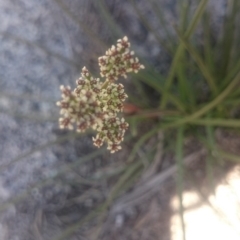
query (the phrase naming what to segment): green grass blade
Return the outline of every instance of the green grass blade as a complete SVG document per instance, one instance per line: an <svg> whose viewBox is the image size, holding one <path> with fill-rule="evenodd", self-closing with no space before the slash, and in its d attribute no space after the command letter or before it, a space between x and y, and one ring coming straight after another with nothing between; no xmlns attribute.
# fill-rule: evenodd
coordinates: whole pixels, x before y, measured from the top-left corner
<svg viewBox="0 0 240 240"><path fill-rule="evenodd" d="M184 178L184 173L183 154L183 144L184 130L183 126L181 126L178 131L177 135L176 150L177 169L177 189L179 200L180 206L179 210L181 222L182 232L182 239L185 240L186 240L185 226L184 217L183 195L184 188L183 184Z"/></svg>
<svg viewBox="0 0 240 240"><path fill-rule="evenodd" d="M180 96L181 102L183 102L185 106L185 109L189 109L194 110L195 108L196 98L195 100L196 96L194 93L193 87L191 86L191 82L186 79L190 76L187 76L187 68L186 64L187 58L183 53L182 60L178 65L177 70L178 85L179 85L178 90ZM191 92L190 90L191 88Z"/></svg>
<svg viewBox="0 0 240 240"><path fill-rule="evenodd" d="M181 59L183 61L179 62L179 63L177 67L176 74L178 78L179 93L181 101L186 105L187 104L188 94L190 92L187 86L186 72L185 65L181 63L185 61L186 61L186 57L184 53Z"/></svg>
<svg viewBox="0 0 240 240"><path fill-rule="evenodd" d="M239 128L240 126L240 120L234 119L223 119L215 118L211 119L209 118L205 118L203 119L199 119L193 120L189 123L195 125L209 126L222 127L235 128Z"/></svg>
<svg viewBox="0 0 240 240"><path fill-rule="evenodd" d="M195 12L191 22L188 28L187 29L186 33L184 34L184 38L188 39L192 34L202 15L205 9L206 5L208 1L209 0L201 0Z"/></svg>
<svg viewBox="0 0 240 240"><path fill-rule="evenodd" d="M182 118L169 123L162 124L158 126L157 126L155 130L153 129L151 133L149 131L150 136L156 132L158 128L159 129L167 129L180 126L184 124L193 122L197 123L199 120L198 118L206 114L211 110L216 107L226 98L227 98L238 84L240 80L240 71L238 74L228 86L213 100L198 110L192 114L188 116Z"/></svg>
<svg viewBox="0 0 240 240"><path fill-rule="evenodd" d="M203 30L204 34L203 39L204 37L204 43L203 48L204 46L204 61L208 67L209 70L211 74L215 73L216 69L214 68L216 67L215 64L214 55L213 53L215 49L212 43L213 39L212 35L212 32L210 28L210 17L208 12L205 12L205 13L202 19L203 21Z"/></svg>
<svg viewBox="0 0 240 240"><path fill-rule="evenodd" d="M175 75L176 69L180 59L184 51L184 47L183 43L180 43L174 56L172 63L166 82L165 81L164 91L160 105L163 110L166 106L168 100L167 93L168 93L173 81L173 79ZM197 24L200 19L202 15L208 0L201 0L196 10L192 20L190 23L188 28L184 35L184 37L187 41L192 34L197 25Z"/></svg>
<svg viewBox="0 0 240 240"><path fill-rule="evenodd" d="M206 164L207 176L209 185L212 192L214 192L214 185L213 169L214 165L213 160L212 150L215 149L216 149L215 137L214 136L214 131L212 127L208 125L207 127L206 125L207 138L208 144L210 147L210 153L206 159Z"/></svg>
<svg viewBox="0 0 240 240"><path fill-rule="evenodd" d="M135 91L137 92L137 96L129 95L129 98L130 102L135 104L140 107L140 106L144 108L149 108L150 105L151 107L151 100L150 100L144 85L139 79L135 78L133 80L132 78L132 83L134 86L136 90Z"/></svg>
<svg viewBox="0 0 240 240"><path fill-rule="evenodd" d="M240 57L239 50L240 35L238 21L239 23L240 11L240 4L238 0L235 0L236 3L234 11L236 12L235 23L234 23L235 25L234 32L235 30L233 42L232 44L231 57L229 65L229 69L231 69L234 64L235 66L235 62L239 60Z"/></svg>
<svg viewBox="0 0 240 240"><path fill-rule="evenodd" d="M212 109L217 106L232 92L239 82L240 80L240 71L238 74L233 80L227 87L224 91L223 91L213 100L200 109L189 116L187 116L183 118L172 123L165 124L163 127L165 128L176 127L192 121L204 115L210 111Z"/></svg>
<svg viewBox="0 0 240 240"><path fill-rule="evenodd" d="M203 60L197 52L183 37L183 35L182 37L178 31L178 35L185 48L189 51L190 54L196 62L198 66L206 80L209 86L209 87L215 96L218 92L218 90L215 79L214 78L209 70Z"/></svg>
<svg viewBox="0 0 240 240"><path fill-rule="evenodd" d="M237 73L238 72L240 71L240 58L238 62L237 60L237 62L234 66L228 73L226 77L223 82L222 88L224 88L226 84L230 83L229 82Z"/></svg>
<svg viewBox="0 0 240 240"><path fill-rule="evenodd" d="M164 88L165 87L161 86L160 82L159 82L157 77L153 77L147 73L145 74L143 73L139 75L139 80L147 84L153 88L160 93L164 94ZM183 112L185 111L185 107L181 100L169 92L167 93L165 93L172 104L176 106L176 107L179 111Z"/></svg>
<svg viewBox="0 0 240 240"><path fill-rule="evenodd" d="M223 52L221 55L221 66L219 69L219 76L226 76L231 60L232 49L234 40L235 30L236 24L235 26L236 17L238 10L238 3L239 1L234 0L232 1L228 1L229 7L229 12L230 12L229 16L226 17L224 27L223 34L223 38L221 46L222 46Z"/></svg>
<svg viewBox="0 0 240 240"><path fill-rule="evenodd" d="M236 163L240 163L240 156L238 155L234 155L236 154L229 153L220 149L217 149L219 150L215 150L217 151L215 152L217 156L221 156L220 157L225 159L223 160L228 160Z"/></svg>
<svg viewBox="0 0 240 240"><path fill-rule="evenodd" d="M190 13L190 1L188 0L181 0L179 1L180 13L180 28L181 32L185 32L187 28L189 13Z"/></svg>

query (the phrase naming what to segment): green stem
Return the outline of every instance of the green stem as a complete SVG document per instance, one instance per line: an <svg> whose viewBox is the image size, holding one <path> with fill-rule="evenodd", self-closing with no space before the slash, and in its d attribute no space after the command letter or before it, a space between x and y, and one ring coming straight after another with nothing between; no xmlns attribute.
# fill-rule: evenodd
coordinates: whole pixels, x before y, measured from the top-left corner
<svg viewBox="0 0 240 240"><path fill-rule="evenodd" d="M168 116L166 117L173 116L179 116L181 112L177 111L172 110L174 111L168 110L170 111L164 110L165 111L157 110L158 111L154 110L148 110L144 111L140 111L136 114L131 116L126 116L127 119L138 119L147 118L145 119L150 118L161 117Z"/></svg>
<svg viewBox="0 0 240 240"><path fill-rule="evenodd" d="M186 40L181 34L177 31L180 40L191 55L197 64L202 73L206 80L210 88L216 97L218 90L215 81L215 80L211 73L208 69L198 53L197 52Z"/></svg>
<svg viewBox="0 0 240 240"><path fill-rule="evenodd" d="M213 126L225 127L236 128L240 127L240 120L230 119L212 119L206 118L208 119L199 119L191 121L190 124L196 125Z"/></svg>
<svg viewBox="0 0 240 240"><path fill-rule="evenodd" d="M181 102L179 98L178 98L173 94L172 94L169 92L163 92L165 91L164 89L159 82L157 77L154 78L148 74L142 74L138 76L139 80L143 82L152 87L161 94L163 95L165 94L168 99L175 105L178 110L183 112L185 111L185 107L183 103Z"/></svg>
<svg viewBox="0 0 240 240"><path fill-rule="evenodd" d="M225 159L231 161L238 163L240 163L240 159L239 155L237 155L223 151L224 150L217 149L214 153L219 156L220 156Z"/></svg>
<svg viewBox="0 0 240 240"><path fill-rule="evenodd" d="M205 114L212 109L221 103L231 92L237 85L239 83L240 75L240 71L238 74L233 80L221 94L212 101L191 115L176 121L172 123L166 124L165 124L164 128L175 127L179 126L183 124L191 122L196 119Z"/></svg>
<svg viewBox="0 0 240 240"><path fill-rule="evenodd" d="M212 119L196 119L202 116L221 103L231 92L236 86L239 82L240 78L240 71L235 78L233 80L222 93L218 95L215 99L191 115L167 124L162 124L157 128L161 128L165 129L171 127L176 127L186 123L201 124L205 125L209 124L213 125L232 126L239 126L239 121L237 120ZM132 118L137 117L135 118L140 118L145 116L147 118L154 116L156 116L167 115L164 113L169 113L166 111L162 111L156 110L155 112L151 110L151 114L142 113L138 116L139 115L132 116ZM170 112L174 114L178 112Z"/></svg>
<svg viewBox="0 0 240 240"><path fill-rule="evenodd" d="M178 131L177 138L176 151L177 169L177 190L179 198L180 205L179 210L181 220L182 234L183 235L182 239L184 240L186 239L185 228L184 215L183 196L183 192L184 188L183 183L184 179L184 175L183 156L183 144L184 130L183 126L181 126Z"/></svg>
<svg viewBox="0 0 240 240"><path fill-rule="evenodd" d="M184 51L184 46L182 42L181 42L178 47L171 66L168 77L165 84L161 103L161 107L163 110L166 106L167 102L167 94L172 83L173 79L175 75L176 68L180 58L181 58L182 54ZM208 1L209 0L202 0L198 6L198 7L188 28L184 35L184 37L186 40L190 37L198 22Z"/></svg>
<svg viewBox="0 0 240 240"><path fill-rule="evenodd" d="M213 174L214 164L213 160L214 160L213 156L210 151L206 159L206 167L207 173L208 183L210 186L210 190L211 188L212 193L214 193L214 179ZM209 145L211 149L216 149L216 145L214 133L214 128L209 125L206 126L207 139L208 145ZM209 116L211 115L209 114L208 114Z"/></svg>

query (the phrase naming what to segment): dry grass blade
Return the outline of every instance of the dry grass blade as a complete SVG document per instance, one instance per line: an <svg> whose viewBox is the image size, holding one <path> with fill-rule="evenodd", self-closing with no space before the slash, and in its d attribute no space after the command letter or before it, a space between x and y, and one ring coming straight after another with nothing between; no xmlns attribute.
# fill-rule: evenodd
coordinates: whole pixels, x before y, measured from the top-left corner
<svg viewBox="0 0 240 240"><path fill-rule="evenodd" d="M118 201L116 203L111 212L113 214L120 211L124 210L127 207L135 205L154 194L159 188L160 183L161 184L167 179L175 174L177 170L177 166L175 165L156 176L152 178L137 188L131 193L123 197ZM185 166L190 164L203 156L207 153L206 149L202 149L197 152L191 154L184 159L183 158L183 163Z"/></svg>
<svg viewBox="0 0 240 240"><path fill-rule="evenodd" d="M158 143L157 146L157 150L152 163L151 164L148 168L147 170L143 175L141 181L143 182L155 175L158 167L161 163L162 161L163 149L163 145L164 135L163 131L159 131L157 138Z"/></svg>
<svg viewBox="0 0 240 240"><path fill-rule="evenodd" d="M33 185L31 187L24 191L20 194L8 200L9 201L5 203L0 206L0 213L7 209L7 208L11 206L11 204L15 204L20 202L27 198L31 193L32 189L36 188L40 188L48 185L52 183L52 181L60 177L61 175L66 174L66 172L73 170L71 169L87 161L89 161L93 159L95 157L102 154L105 150L106 149L101 149L80 158L76 161L72 163L62 167L54 177L48 178Z"/></svg>

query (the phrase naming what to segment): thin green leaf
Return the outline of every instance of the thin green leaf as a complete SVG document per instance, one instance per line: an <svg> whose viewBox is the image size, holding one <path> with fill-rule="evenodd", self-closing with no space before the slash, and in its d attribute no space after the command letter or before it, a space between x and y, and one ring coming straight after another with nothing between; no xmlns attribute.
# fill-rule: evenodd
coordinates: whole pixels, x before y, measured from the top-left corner
<svg viewBox="0 0 240 240"><path fill-rule="evenodd" d="M178 90L180 97L182 103L183 101L185 105L188 109L190 104L190 109L193 110L196 101L194 93L193 88L190 84L192 83L186 79L190 76L187 76L187 67L185 63L186 63L187 59L185 55L183 53L182 60L178 65L177 70L178 86L179 84ZM190 92L189 89L192 89Z"/></svg>
<svg viewBox="0 0 240 240"><path fill-rule="evenodd" d="M206 159L206 164L207 174L208 182L212 192L214 192L214 188L215 184L214 185L213 169L214 165L213 160L213 156L212 154L209 154L207 158ZM215 149L216 149L216 145L215 140L213 129L210 125L206 126L207 137L208 145L209 145L211 149ZM212 150L211 151L210 153L212 152Z"/></svg>
<svg viewBox="0 0 240 240"><path fill-rule="evenodd" d="M189 13L190 13L190 1L188 0L181 0L179 1L180 9L180 28L181 32L185 32L187 28Z"/></svg>
<svg viewBox="0 0 240 240"><path fill-rule="evenodd" d="M168 100L168 95L170 87L171 87L179 61L184 51L184 47L183 43L180 43L174 56L168 76L165 83L163 94L160 106L163 110L165 108ZM201 0L196 10L192 20L190 23L188 28L184 35L184 37L187 41L189 39L192 34L198 23L202 15L208 0Z"/></svg>
<svg viewBox="0 0 240 240"><path fill-rule="evenodd" d="M157 91L160 93L164 94L164 87L162 87L160 83L158 78L151 77L150 75L146 73L147 74L141 73L143 74L139 74L139 80L140 80L145 83L152 87ZM177 107L177 109L183 112L185 111L185 107L183 103L175 96L169 92L167 93L165 93L170 101Z"/></svg>
<svg viewBox="0 0 240 240"><path fill-rule="evenodd" d="M185 228L184 215L183 196L183 192L184 188L183 184L184 178L184 173L183 154L183 142L184 132L184 128L181 126L178 131L177 135L176 150L177 169L177 189L179 200L180 206L179 210L181 222L182 232L182 239L185 240L186 238Z"/></svg>
<svg viewBox="0 0 240 240"><path fill-rule="evenodd" d="M211 119L209 118L205 118L203 119L199 119L193 120L189 123L194 125L211 126L222 127L235 128L239 128L240 126L240 120L234 119L220 119L216 118Z"/></svg>
<svg viewBox="0 0 240 240"><path fill-rule="evenodd" d="M171 123L165 124L164 123L163 128L167 128L176 127L193 121L209 112L212 109L217 106L229 95L230 95L234 88L236 87L240 80L240 71L238 74L233 80L227 87L224 91L223 91L213 100L212 101L189 116L187 116L181 119L175 121Z"/></svg>
<svg viewBox="0 0 240 240"><path fill-rule="evenodd" d="M182 37L178 31L178 35L185 48L187 49L193 58L196 62L198 66L206 80L210 88L214 95L215 95L218 93L218 89L216 85L216 82L214 78L209 70L200 56L194 48Z"/></svg>
<svg viewBox="0 0 240 240"><path fill-rule="evenodd" d="M234 38L235 30L236 25L235 25L237 13L238 11L238 6L237 6L239 1L234 0L232 1L228 1L230 15L226 17L224 26L223 35L223 39L221 45L222 50L223 48L223 52L221 55L221 66L219 69L219 77L226 76L231 60L231 56Z"/></svg>
<svg viewBox="0 0 240 240"><path fill-rule="evenodd" d="M211 74L215 73L215 63L213 51L214 51L214 47L212 43L213 39L211 38L213 38L211 34L212 34L212 32L210 28L211 25L209 24L210 22L210 17L208 12L205 12L205 13L202 19L203 21L203 25L204 37L203 35L204 41L204 46L203 44L204 50L204 61L206 64Z"/></svg>
<svg viewBox="0 0 240 240"><path fill-rule="evenodd" d="M216 155L217 156L221 156L221 158L225 158L223 159L228 160L236 163L240 163L240 156L238 155L234 155L236 154L229 153L220 149L219 149L214 152Z"/></svg>

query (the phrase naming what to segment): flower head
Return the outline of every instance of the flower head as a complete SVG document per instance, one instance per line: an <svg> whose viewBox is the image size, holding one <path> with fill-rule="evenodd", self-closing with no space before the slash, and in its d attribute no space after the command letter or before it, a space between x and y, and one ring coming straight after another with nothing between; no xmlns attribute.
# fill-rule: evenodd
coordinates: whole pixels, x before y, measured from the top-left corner
<svg viewBox="0 0 240 240"><path fill-rule="evenodd" d="M85 66L82 70L81 76L76 82L76 88L72 90L69 86L65 87L60 85L60 89L62 93L62 100L55 103L61 108L60 113L62 116L59 120L60 128L76 129L79 132L83 132L87 129L91 128L98 132L97 133L96 137L93 137L93 144L98 147L102 146L104 142L108 145L107 149L112 153L113 153L121 149L120 145L124 138L125 131L128 129L128 123L125 122L125 119L118 116L123 108L123 104L127 97L122 84L113 83L113 81L118 79L121 76L126 77L127 72L137 72L144 67L141 63L140 65L138 58L133 57L134 53L129 51L130 44L126 36L124 38L117 41L117 45L112 47L106 51L106 55L99 58L100 73L102 77L106 78L105 82L101 82L99 78L94 78Z"/></svg>
<svg viewBox="0 0 240 240"><path fill-rule="evenodd" d="M128 123L125 122L124 118L119 119L118 117L110 117L103 120L103 124L97 129L98 133L94 139L93 137L93 142L95 146L99 147L102 146L103 142L107 142L108 146L108 148L111 152L112 153L121 149L120 143L123 141L125 132L128 128Z"/></svg>
<svg viewBox="0 0 240 240"><path fill-rule="evenodd" d="M100 72L101 76L106 78L108 81L112 81L112 82L116 80L121 76L125 78L127 77L126 73L131 72L135 72L136 74L139 70L144 68L144 66L143 65L139 63L139 61L137 57L134 58L134 52L129 49L130 48L130 44L126 35L123 39L119 39L116 46L112 46L111 48L106 51L106 55L103 56L98 58L100 68Z"/></svg>
<svg viewBox="0 0 240 240"><path fill-rule="evenodd" d="M121 84L117 84L111 83L113 84L109 84L106 88L102 89L100 96L99 94L99 99L101 103L102 110L107 112L111 115L114 115L122 111L123 107L123 103L126 99L127 98L127 94L124 91L124 86Z"/></svg>
<svg viewBox="0 0 240 240"><path fill-rule="evenodd" d="M77 87L73 91L68 87L61 86L60 89L62 92L62 100L56 104L61 107L60 114L64 116L59 119L60 128L65 128L74 129L73 124L75 125L78 132L84 132L86 129L91 128L95 129L97 125L101 122L104 117L104 113L100 107L100 103L98 99L98 94L100 91L102 83L98 79L94 78L89 74L88 70L84 67L82 71L81 77L76 81Z"/></svg>

